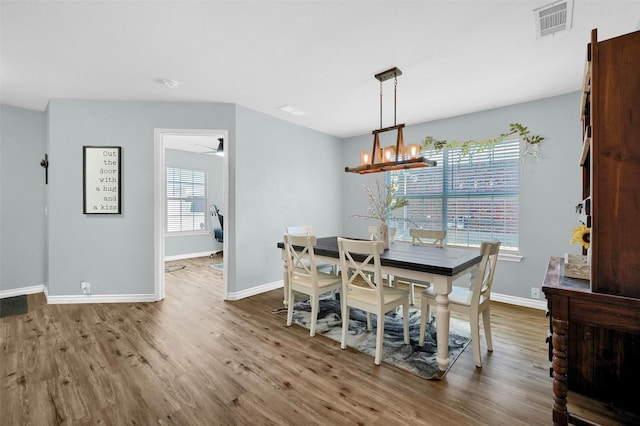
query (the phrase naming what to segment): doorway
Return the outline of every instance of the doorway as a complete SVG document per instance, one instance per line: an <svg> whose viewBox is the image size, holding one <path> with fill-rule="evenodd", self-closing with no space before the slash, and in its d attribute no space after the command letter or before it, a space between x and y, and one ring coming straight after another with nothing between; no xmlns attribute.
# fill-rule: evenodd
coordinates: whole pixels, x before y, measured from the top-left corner
<svg viewBox="0 0 640 426"><path fill-rule="evenodd" d="M167 212L166 201L166 148L176 148L179 143L180 149L204 154L214 140L217 146L219 138L223 139L226 148L228 141L228 131L212 129L155 129L154 154L154 297L156 301L164 299L165 295L164 277L165 247L165 223ZM228 157L227 153L223 156L222 177L222 206L218 206L225 212L228 205ZM226 300L228 292L227 256L223 256L223 299ZM223 241L223 253L228 252L228 235Z"/></svg>

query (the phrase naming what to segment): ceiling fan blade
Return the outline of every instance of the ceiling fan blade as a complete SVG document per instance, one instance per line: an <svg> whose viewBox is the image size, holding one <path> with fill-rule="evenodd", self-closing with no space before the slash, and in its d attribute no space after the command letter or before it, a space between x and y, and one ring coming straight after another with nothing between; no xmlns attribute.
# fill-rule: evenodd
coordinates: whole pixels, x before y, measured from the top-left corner
<svg viewBox="0 0 640 426"><path fill-rule="evenodd" d="M215 151L214 147L198 144L195 144L195 146L200 146L198 147L206 148L213 151L214 153Z"/></svg>

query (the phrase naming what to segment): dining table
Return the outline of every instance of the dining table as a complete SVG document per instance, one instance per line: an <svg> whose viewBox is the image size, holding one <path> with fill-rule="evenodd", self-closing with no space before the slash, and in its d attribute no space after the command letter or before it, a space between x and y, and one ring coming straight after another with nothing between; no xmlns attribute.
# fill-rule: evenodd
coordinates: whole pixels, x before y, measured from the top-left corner
<svg viewBox="0 0 640 426"><path fill-rule="evenodd" d="M440 247L421 245L415 245L410 242L396 241L390 243L388 248L380 256L382 274L402 278L407 281L412 280L431 283L434 290L437 294L435 311L437 339L437 350L436 359L440 370L443 375L449 364L448 349L450 313L448 295L452 292L453 281L467 274L471 274L471 283L482 257L479 250L456 247ZM338 236L318 237L314 249L314 255L317 262L339 265ZM284 263L284 304L288 305L288 277L285 251L283 242L278 242L277 247L281 249Z"/></svg>

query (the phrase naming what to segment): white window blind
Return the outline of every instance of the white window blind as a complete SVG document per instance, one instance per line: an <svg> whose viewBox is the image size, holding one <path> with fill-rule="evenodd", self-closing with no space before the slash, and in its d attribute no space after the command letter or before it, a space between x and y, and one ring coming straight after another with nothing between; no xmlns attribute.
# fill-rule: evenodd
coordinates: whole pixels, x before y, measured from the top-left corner
<svg viewBox="0 0 640 426"><path fill-rule="evenodd" d="M206 172L202 171L167 167L167 224L166 228L167 232L206 231L209 229L206 219L207 194L206 181Z"/></svg>
<svg viewBox="0 0 640 426"><path fill-rule="evenodd" d="M406 220L390 220L390 226L396 227L396 238L409 238L409 229L413 227L428 229L442 229L447 231L447 245L479 246L482 241L500 240L503 248L517 250L519 246L519 185L520 153L519 140L502 141L492 148L463 155L458 148L439 151L431 150L422 152L426 157L437 161L437 167L433 167L391 172L389 178L398 188L395 196L408 198L410 204L393 216Z"/></svg>

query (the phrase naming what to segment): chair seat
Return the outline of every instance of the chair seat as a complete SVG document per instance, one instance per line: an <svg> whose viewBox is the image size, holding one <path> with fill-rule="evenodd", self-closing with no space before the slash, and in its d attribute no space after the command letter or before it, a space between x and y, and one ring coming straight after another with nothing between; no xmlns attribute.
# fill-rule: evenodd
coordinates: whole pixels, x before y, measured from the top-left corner
<svg viewBox="0 0 640 426"><path fill-rule="evenodd" d="M406 300L407 296L409 292L407 290L393 287L384 286L382 287L383 297L383 305L393 304L397 302ZM371 291L367 289L359 290L352 286L351 295L357 295L358 302L373 306L377 305L377 297L375 291Z"/></svg>
<svg viewBox="0 0 640 426"><path fill-rule="evenodd" d="M341 284L341 277L333 274L325 273L318 271L317 276L317 285L319 289L323 289L329 287L335 287L336 284ZM293 280L294 286L305 286L309 288L312 288L314 284L312 278L306 275L301 275L294 272L293 275Z"/></svg>

